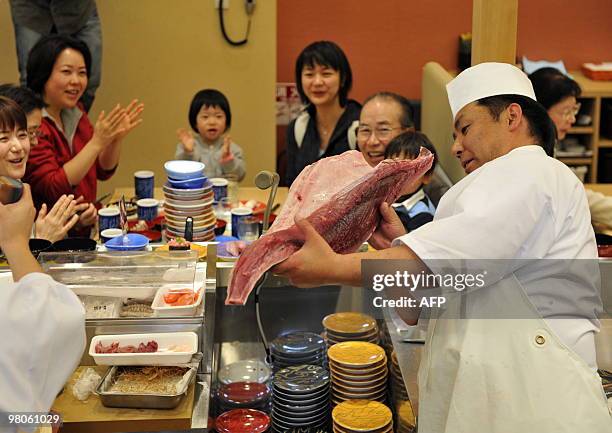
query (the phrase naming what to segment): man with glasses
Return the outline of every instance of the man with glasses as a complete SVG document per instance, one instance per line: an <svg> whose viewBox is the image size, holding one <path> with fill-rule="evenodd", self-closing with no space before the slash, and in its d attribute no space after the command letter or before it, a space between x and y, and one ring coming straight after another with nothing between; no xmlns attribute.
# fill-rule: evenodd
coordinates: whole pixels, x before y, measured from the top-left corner
<svg viewBox="0 0 612 433"><path fill-rule="evenodd" d="M403 132L415 129L414 125L412 108L408 100L404 96L389 92L379 92L366 99L361 112L357 132L357 143L366 161L373 167L383 160L386 147L391 140Z"/></svg>
<svg viewBox="0 0 612 433"><path fill-rule="evenodd" d="M365 160L373 167L384 159L385 149L392 140L403 132L416 131L413 119L413 109L408 99L398 94L390 92L379 92L367 98L361 111L357 131L357 144ZM440 165L436 165L431 181L424 188L425 192L432 200L436 207L442 196L452 185Z"/></svg>

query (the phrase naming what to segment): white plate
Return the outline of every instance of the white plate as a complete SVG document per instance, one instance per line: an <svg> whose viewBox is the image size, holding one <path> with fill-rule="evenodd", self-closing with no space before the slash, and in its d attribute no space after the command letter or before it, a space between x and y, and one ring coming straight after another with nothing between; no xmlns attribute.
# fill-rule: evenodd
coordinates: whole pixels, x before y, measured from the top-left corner
<svg viewBox="0 0 612 433"><path fill-rule="evenodd" d="M154 315L158 317L194 316L198 307L201 304L203 295L202 285L194 287L194 291L198 292L199 294L197 301L193 304L185 306L173 306L167 305L164 301L164 295L168 293L172 289L182 289L187 288L183 285L171 284L173 285L165 285L159 288L157 292L151 307L154 311Z"/></svg>
<svg viewBox="0 0 612 433"><path fill-rule="evenodd" d="M168 365L185 364L189 362L193 354L197 352L198 346L198 341L197 334L193 332L174 332L169 333L130 334L118 335L100 335L92 338L89 349L89 355L93 358L97 365L121 365L125 366L138 365ZM147 344L151 340L158 342L158 351L153 353L110 353L104 354L95 352L95 346L99 342L106 346L114 342L118 342L120 346L132 345L137 346L141 343ZM188 350L184 352L172 352L167 349L174 345L179 346L188 346Z"/></svg>

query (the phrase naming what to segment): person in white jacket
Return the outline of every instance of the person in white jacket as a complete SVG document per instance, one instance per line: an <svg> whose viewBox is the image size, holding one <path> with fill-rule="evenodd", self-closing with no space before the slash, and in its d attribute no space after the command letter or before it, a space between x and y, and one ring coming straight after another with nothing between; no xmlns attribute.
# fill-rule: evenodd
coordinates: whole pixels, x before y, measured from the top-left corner
<svg viewBox="0 0 612 433"><path fill-rule="evenodd" d="M0 274L0 338L3 348L0 352L0 421L0 431L16 431L19 426L7 424L8 414L19 412L47 413L57 395L78 365L85 346L85 311L77 297L68 287L55 281L43 272L39 264L30 252L28 242L35 214L29 185L24 185L22 197L14 204L0 204L0 248L8 261L12 274ZM19 119L2 116L2 123L4 127L0 128L0 146L19 146L18 140L27 140L27 136L18 131ZM12 157L0 163L18 166L21 162Z"/></svg>

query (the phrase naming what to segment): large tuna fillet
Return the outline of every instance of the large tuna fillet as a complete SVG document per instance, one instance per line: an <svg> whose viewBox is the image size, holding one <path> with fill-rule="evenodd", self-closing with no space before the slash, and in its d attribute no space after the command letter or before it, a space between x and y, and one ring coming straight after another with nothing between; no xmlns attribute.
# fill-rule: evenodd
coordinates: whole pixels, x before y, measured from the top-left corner
<svg viewBox="0 0 612 433"><path fill-rule="evenodd" d="M338 156L323 159L307 167L294 182L285 205L269 231L245 250L236 263L228 290L226 304L244 304L260 277L273 266L283 261L300 249L304 242L302 233L294 224L295 218L306 218L336 252L343 254L355 252L361 244L370 238L381 218L379 208L382 202L392 203L399 197L402 185L422 175L431 167L433 156L428 152L413 160L386 160L371 169L358 151L350 151Z"/></svg>

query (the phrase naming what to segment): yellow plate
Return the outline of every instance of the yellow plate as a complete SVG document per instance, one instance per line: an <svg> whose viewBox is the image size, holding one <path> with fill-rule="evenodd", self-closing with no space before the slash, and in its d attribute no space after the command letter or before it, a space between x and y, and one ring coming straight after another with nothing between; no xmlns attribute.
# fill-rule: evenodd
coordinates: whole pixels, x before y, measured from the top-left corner
<svg viewBox="0 0 612 433"><path fill-rule="evenodd" d="M354 431L346 429L341 428L340 426L334 423L333 424L333 432L336 433L355 433ZM391 423L386 427L382 429L371 431L371 433L393 433L393 424Z"/></svg>
<svg viewBox="0 0 612 433"><path fill-rule="evenodd" d="M386 360L386 355L383 348L373 343L356 341L338 343L329 348L328 353L328 358L336 363L340 366L351 368L368 367Z"/></svg>
<svg viewBox="0 0 612 433"><path fill-rule="evenodd" d="M382 429L387 426L392 422L392 414L390 409L385 405L378 402L366 400L349 400L339 404L333 409L332 414L333 421L341 428L359 432L363 432Z"/></svg>
<svg viewBox="0 0 612 433"><path fill-rule="evenodd" d="M190 249L198 252L198 258L200 259L206 257L207 252L207 248L208 247L199 245L193 243L190 245ZM159 247L154 251L169 251L169 246L167 245L163 245Z"/></svg>
<svg viewBox="0 0 612 433"><path fill-rule="evenodd" d="M331 314L325 317L322 322L324 327L334 333L346 336L369 334L377 328L376 320L372 317L365 314L353 312L344 312Z"/></svg>
<svg viewBox="0 0 612 433"><path fill-rule="evenodd" d="M412 406L410 401L404 401L399 405L398 412L398 423L402 426L407 427L413 429L416 425L416 421Z"/></svg>

